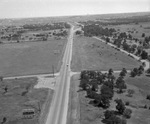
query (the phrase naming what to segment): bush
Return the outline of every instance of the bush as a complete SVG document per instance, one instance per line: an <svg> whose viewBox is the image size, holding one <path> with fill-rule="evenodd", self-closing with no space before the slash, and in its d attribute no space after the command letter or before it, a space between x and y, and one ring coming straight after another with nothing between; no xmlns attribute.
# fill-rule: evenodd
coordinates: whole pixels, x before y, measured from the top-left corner
<svg viewBox="0 0 150 124"><path fill-rule="evenodd" d="M128 89L128 93L127 96L132 97L135 91L132 89Z"/></svg>
<svg viewBox="0 0 150 124"><path fill-rule="evenodd" d="M104 120L106 124L127 124L126 119L122 118L122 119L115 115L115 112L113 111L106 110L104 114L105 118Z"/></svg>
<svg viewBox="0 0 150 124"><path fill-rule="evenodd" d="M127 108L126 108L123 113L123 116L127 118L130 118L132 113L132 110Z"/></svg>
<svg viewBox="0 0 150 124"><path fill-rule="evenodd" d="M150 100L150 95L147 95L146 99Z"/></svg>
<svg viewBox="0 0 150 124"><path fill-rule="evenodd" d="M116 108L120 114L123 114L125 109L126 109L126 108L122 100L120 99L116 99L115 102L117 103Z"/></svg>
<svg viewBox="0 0 150 124"><path fill-rule="evenodd" d="M126 106L130 106L128 105L130 104L128 100L125 104Z"/></svg>

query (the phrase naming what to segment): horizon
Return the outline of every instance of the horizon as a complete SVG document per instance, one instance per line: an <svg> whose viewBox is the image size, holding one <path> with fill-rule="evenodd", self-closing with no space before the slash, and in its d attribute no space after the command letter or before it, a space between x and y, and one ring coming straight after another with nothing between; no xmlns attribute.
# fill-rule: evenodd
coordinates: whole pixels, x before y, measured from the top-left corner
<svg viewBox="0 0 150 124"><path fill-rule="evenodd" d="M0 7L0 19L7 19L11 18L15 19L20 18L27 18L54 17L71 16L90 15L95 15L108 14L127 13L147 12L149 12L150 10L150 1L148 0L99 0L101 1L97 0L21 0L23 1L15 0L1 0Z"/></svg>
<svg viewBox="0 0 150 124"><path fill-rule="evenodd" d="M100 13L93 14L89 14L75 15L64 15L58 16L60 15L56 16L39 16L35 17L37 16L33 17L35 16L31 17L23 17L9 18L0 18L0 20L10 19L14 20L12 19L17 19L15 20L20 19L26 19L39 18L55 18L68 17L81 16L89 16L102 15L111 15L124 14L128 14L141 13L150 13L150 11L142 11L138 12L128 12L114 13L106 13L98 14Z"/></svg>

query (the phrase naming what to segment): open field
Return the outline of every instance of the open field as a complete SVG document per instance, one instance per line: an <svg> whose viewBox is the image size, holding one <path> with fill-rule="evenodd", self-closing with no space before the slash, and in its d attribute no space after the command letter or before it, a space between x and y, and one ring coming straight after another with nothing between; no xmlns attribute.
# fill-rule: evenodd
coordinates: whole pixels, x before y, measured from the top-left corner
<svg viewBox="0 0 150 124"><path fill-rule="evenodd" d="M52 66L54 66L55 73L57 71L59 71L61 64L61 60L63 56L63 51L64 51L67 40L67 39L56 40L52 39L52 40L40 42L31 42L29 43L25 42L21 43L3 44L0 45L0 63L1 61L0 68L0 75L5 76L17 76L22 75L37 74L48 73L52 73Z"/></svg>
<svg viewBox="0 0 150 124"><path fill-rule="evenodd" d="M118 98L119 98L123 100L125 102L129 101L130 105L125 107L132 109L132 114L130 119L127 119L127 123L130 124L149 124L150 120L149 119L150 111L149 109L150 105L150 101L148 100L146 100L146 95L150 93L149 88L150 90L150 77L147 77L143 75L133 78L131 78L128 74L125 78L125 82L127 83L127 89L124 93L120 94L119 94L115 92L114 95L113 99L111 101L110 105L109 110L115 110L116 103L113 101ZM71 80L70 97L68 119L68 123L66 124L104 124L101 122L104 116L104 111L106 110L99 107L95 107L91 104L90 103L91 99L87 97L86 96L86 91L80 90L79 86L80 82L79 77L80 79L80 75L74 75ZM127 93L129 89L135 90L132 97L127 96L128 93ZM145 109L144 107L146 104L148 108ZM119 75L115 74L115 78L116 77Z"/></svg>
<svg viewBox="0 0 150 124"><path fill-rule="evenodd" d="M0 120L2 123L2 118L5 117L7 118L7 124L38 124L39 119L40 115L40 110L42 110L48 95L48 92L50 92L49 94L50 100L51 101L53 93L53 90L50 90L50 91L46 88L42 88L36 89L34 87L37 83L37 78L33 78L35 77L31 78L15 79L9 80L5 80L2 82L0 82L1 87L0 90L0 100L1 98L0 107L1 112L0 115ZM35 117L32 119L23 119L22 113L24 109L34 109L35 111ZM8 90L6 93L4 89L6 87L7 85Z"/></svg>
<svg viewBox="0 0 150 124"><path fill-rule="evenodd" d="M111 68L114 70L119 70L123 68L123 67L127 69L132 69L140 65L140 63L132 58L123 53L120 52L100 41L92 38L86 37L75 37L74 40L73 50L72 65L72 70L74 71L89 70L99 70L103 71L107 70Z"/></svg>

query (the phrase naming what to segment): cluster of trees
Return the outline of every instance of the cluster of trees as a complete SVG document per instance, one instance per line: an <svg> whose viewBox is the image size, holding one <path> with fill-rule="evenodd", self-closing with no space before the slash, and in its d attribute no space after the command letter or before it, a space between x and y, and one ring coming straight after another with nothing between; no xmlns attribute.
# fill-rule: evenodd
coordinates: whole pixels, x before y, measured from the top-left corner
<svg viewBox="0 0 150 124"><path fill-rule="evenodd" d="M142 65L138 68L134 68L131 72L130 75L132 76L130 77L140 76L144 71L144 67Z"/></svg>
<svg viewBox="0 0 150 124"><path fill-rule="evenodd" d="M82 33L82 31L78 30L74 33L76 33L76 35L81 35Z"/></svg>
<svg viewBox="0 0 150 124"><path fill-rule="evenodd" d="M63 37L67 36L67 34L68 34L66 30L62 31L56 33L55 31L53 34L54 36L58 36L58 37L62 36Z"/></svg>
<svg viewBox="0 0 150 124"><path fill-rule="evenodd" d="M90 24L92 25L87 25L82 28L82 29L84 32L84 36L104 36L102 35L108 36L112 36L113 32L116 32L115 29L111 28L110 29L106 28L102 28L101 26L98 26L94 24Z"/></svg>
<svg viewBox="0 0 150 124"><path fill-rule="evenodd" d="M104 120L105 123L108 124L127 124L126 118L127 119L129 119L131 117L132 111L131 109L126 108L124 102L120 99L116 99L115 101L117 105L116 106L116 110L118 111L110 110L106 110L104 114L105 119ZM122 117L121 119L118 115L121 115Z"/></svg>
<svg viewBox="0 0 150 124"><path fill-rule="evenodd" d="M102 73L99 71L88 71L86 70L81 72L80 79L80 88L81 86L82 90L85 90L87 94L87 97L91 98L92 100L93 105L98 107L107 108L110 106L110 99L111 101L114 94L114 88L116 88L118 89L118 93L123 93L123 89L125 89L127 88L124 78L126 76L127 72L128 71L124 68L123 68L119 75L119 76L116 80L116 78L113 74L113 70L111 69L108 70L108 73ZM126 124L126 118L130 118L131 116L132 111L131 110L126 108L125 105L121 99L116 99L115 101L117 105L116 106L116 111L106 110L104 115L105 117L104 122L107 124ZM124 117L124 118L121 119L118 115L120 115Z"/></svg>
<svg viewBox="0 0 150 124"><path fill-rule="evenodd" d="M70 25L68 23L62 22L58 22L60 23L47 24L49 23L45 24L27 24L23 25L23 28L27 30L37 31L38 30L44 30L42 31L48 30L52 30L59 29L68 28L66 29L70 28Z"/></svg>
<svg viewBox="0 0 150 124"><path fill-rule="evenodd" d="M119 49L121 47L125 50L130 53L135 53L135 55L139 56L143 59L148 59L148 54L144 49L143 51L144 45L147 46L147 43L143 43L143 48L142 46L138 46L135 44L129 45L126 40L126 37L129 38L133 36L128 37L130 36L129 35L127 36L126 33L119 33L121 34L117 37L119 38L114 39L114 40L113 44L117 46ZM108 42L107 39L106 42Z"/></svg>
<svg viewBox="0 0 150 124"><path fill-rule="evenodd" d="M100 72L92 71L83 71L82 70L81 75L80 87L87 92L87 97L91 98L92 100L93 98L93 102L95 106L104 107L102 108L107 108L109 107L110 99L112 99L114 92L113 90L114 84L113 85L115 77L112 74L111 76L108 74L104 74ZM100 92L99 94L98 89L99 85L102 85L100 91Z"/></svg>
<svg viewBox="0 0 150 124"><path fill-rule="evenodd" d="M80 81L80 87L87 92L87 97L94 99L93 101L95 105L100 107L107 108L109 107L110 100L111 100L114 94L114 87L118 88L118 92L121 93L124 91L122 90L127 88L127 87L124 80L124 76L125 76L127 72L125 68L124 67L120 73L120 76L116 79L114 75L113 74L113 70L111 69L109 69L108 73L102 74L104 73L93 71L83 71L81 72ZM101 85L100 92L98 92L99 85Z"/></svg>
<svg viewBox="0 0 150 124"><path fill-rule="evenodd" d="M102 20L107 20L105 21L98 21L100 20L94 21L96 20L92 21L91 20L89 21L84 21L80 22L82 21L78 22L84 25L95 24L106 26L109 25L116 25L127 24L134 23L138 25L140 21L141 22L149 22L150 21L150 17L143 15L139 15L141 16L135 16L119 18L115 17L117 18L110 18L106 19L106 18Z"/></svg>

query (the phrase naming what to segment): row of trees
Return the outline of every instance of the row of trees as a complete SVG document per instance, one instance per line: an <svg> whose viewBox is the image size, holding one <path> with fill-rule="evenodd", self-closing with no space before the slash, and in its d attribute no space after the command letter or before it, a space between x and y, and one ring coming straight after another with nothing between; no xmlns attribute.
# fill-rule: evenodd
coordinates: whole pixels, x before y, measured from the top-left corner
<svg viewBox="0 0 150 124"><path fill-rule="evenodd" d="M70 27L71 26L67 23L63 22L58 22L60 23L47 24L49 23L45 24L27 24L23 25L23 28L27 30L37 31L38 30L44 30L42 31L49 30L53 30L66 28L69 29Z"/></svg>

